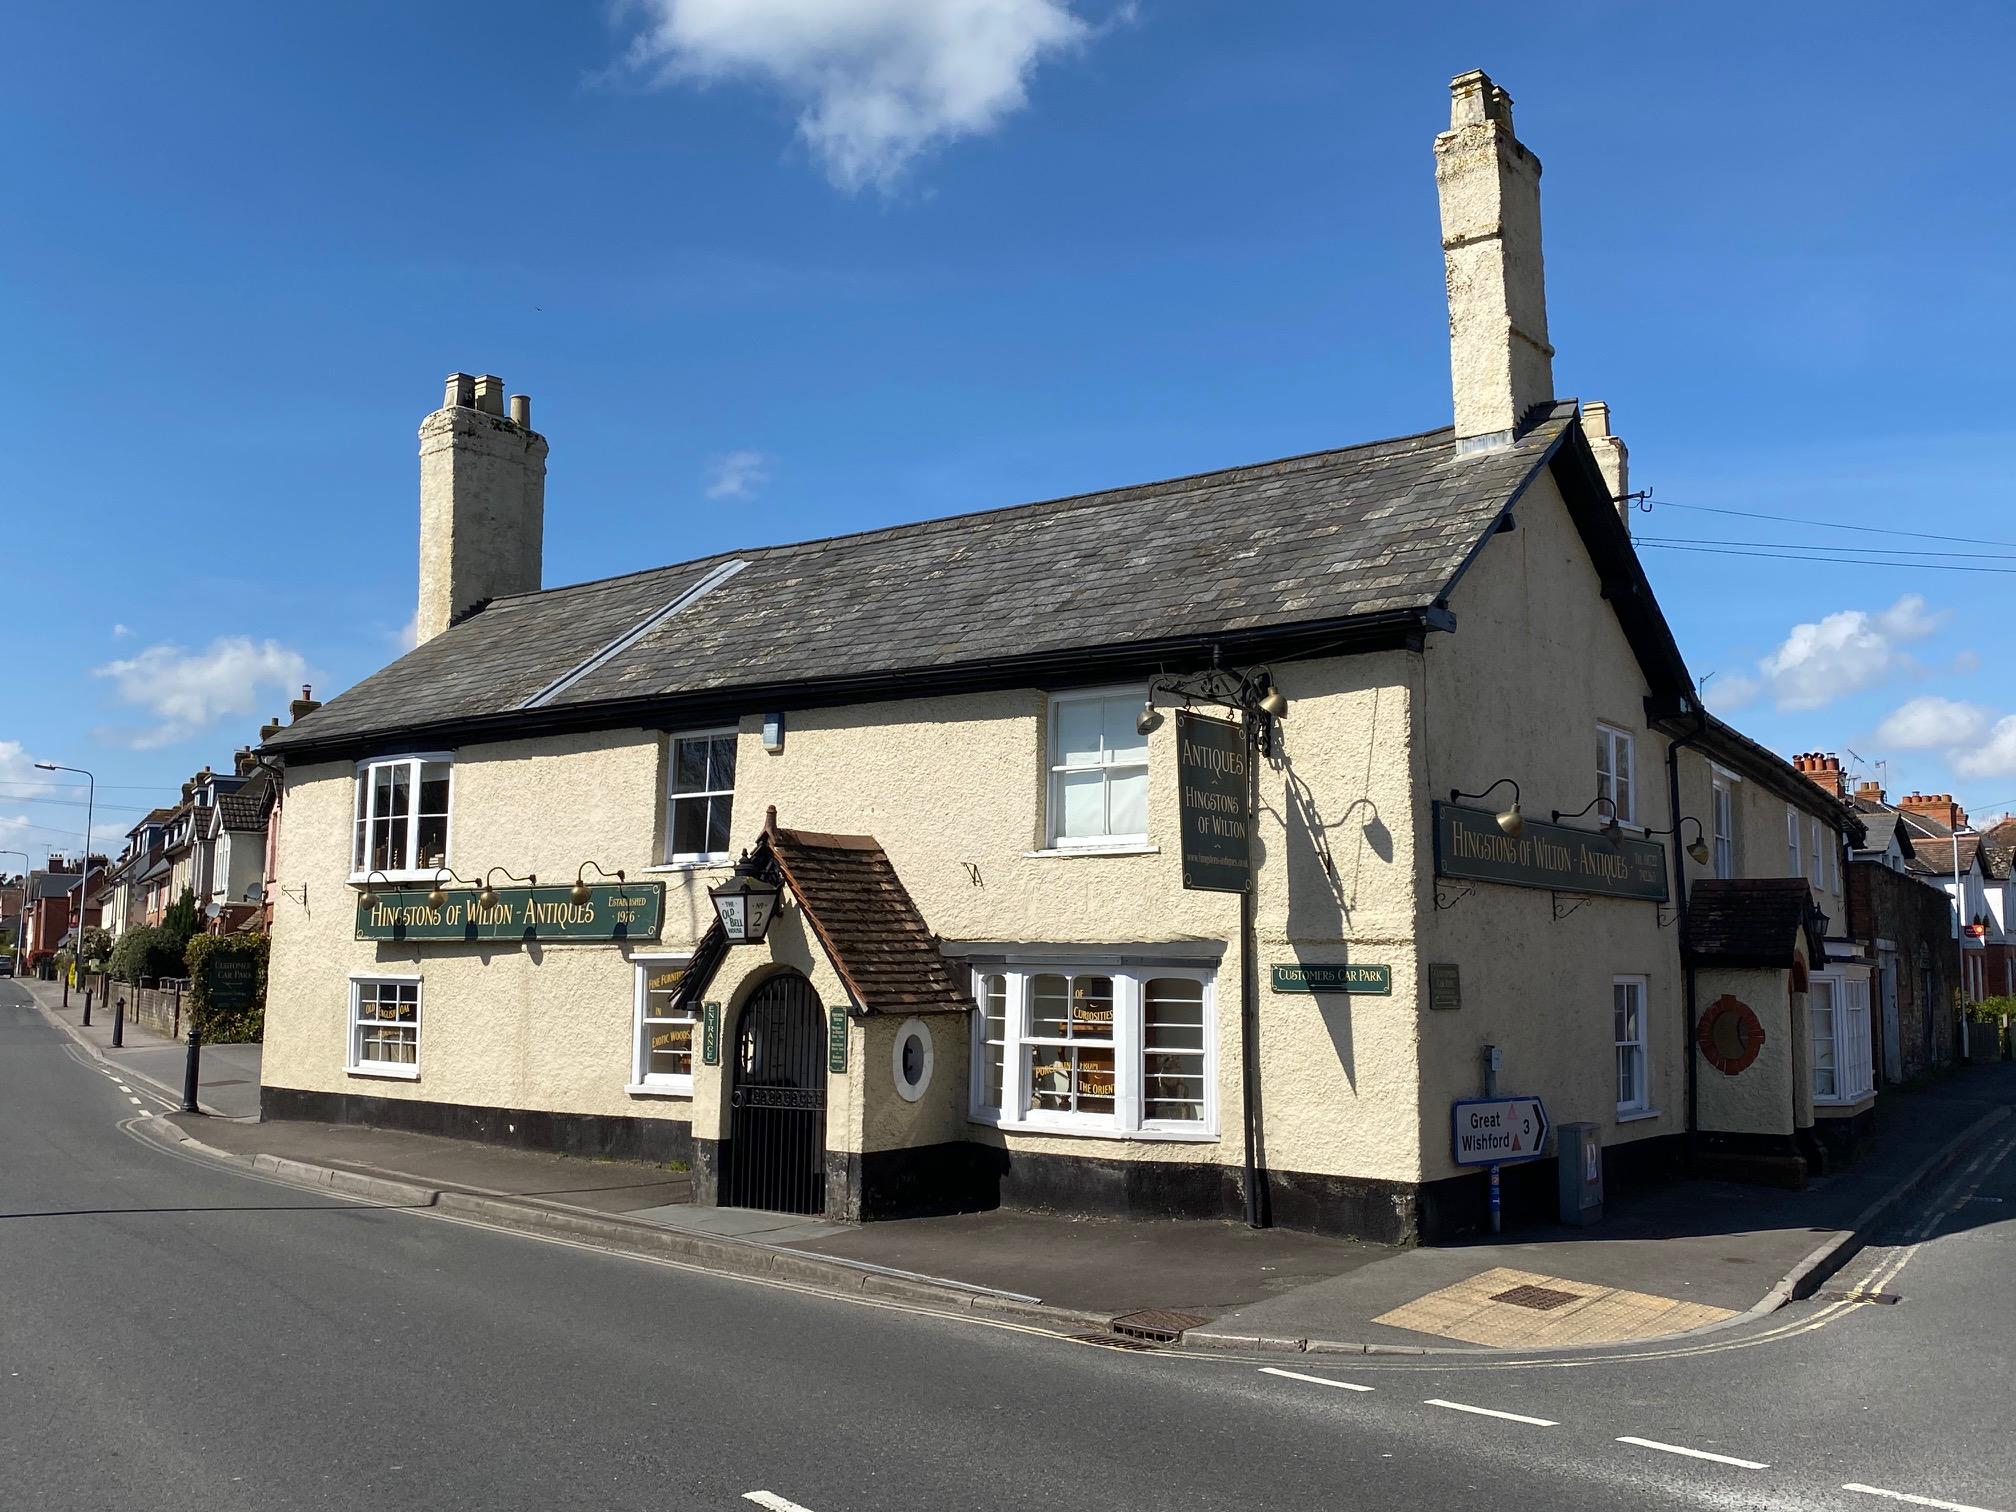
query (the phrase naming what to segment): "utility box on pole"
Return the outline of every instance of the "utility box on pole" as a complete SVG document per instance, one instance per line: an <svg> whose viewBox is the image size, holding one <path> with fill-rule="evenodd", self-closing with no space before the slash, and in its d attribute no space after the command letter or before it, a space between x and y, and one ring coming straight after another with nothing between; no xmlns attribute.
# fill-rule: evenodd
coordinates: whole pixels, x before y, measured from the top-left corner
<svg viewBox="0 0 2016 1512"><path fill-rule="evenodd" d="M1556 1126L1560 1221L1567 1225L1584 1226L1601 1222L1604 1205L1601 1133L1599 1124L1587 1122L1572 1122Z"/></svg>

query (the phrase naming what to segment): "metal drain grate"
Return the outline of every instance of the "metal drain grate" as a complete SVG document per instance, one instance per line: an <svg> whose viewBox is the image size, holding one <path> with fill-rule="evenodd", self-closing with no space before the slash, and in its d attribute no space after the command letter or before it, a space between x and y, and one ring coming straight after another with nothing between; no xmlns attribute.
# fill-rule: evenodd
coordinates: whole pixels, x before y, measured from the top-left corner
<svg viewBox="0 0 2016 1512"><path fill-rule="evenodd" d="M1073 1341L1116 1350L1145 1352L1154 1350L1158 1345L1143 1339L1092 1333L1080 1333L1066 1336Z"/></svg>
<svg viewBox="0 0 2016 1512"><path fill-rule="evenodd" d="M1492 1295L1489 1300L1543 1312L1557 1309L1579 1299L1577 1294L1549 1288L1526 1284Z"/></svg>
<svg viewBox="0 0 2016 1512"><path fill-rule="evenodd" d="M1210 1317L1169 1309L1145 1309L1114 1318L1109 1325L1115 1333L1124 1337L1158 1343L1177 1343L1185 1331L1212 1321Z"/></svg>
<svg viewBox="0 0 2016 1512"><path fill-rule="evenodd" d="M1884 1291L1844 1290L1822 1290L1815 1295L1818 1300L1841 1302L1855 1302L1894 1306L1904 1300L1901 1295Z"/></svg>

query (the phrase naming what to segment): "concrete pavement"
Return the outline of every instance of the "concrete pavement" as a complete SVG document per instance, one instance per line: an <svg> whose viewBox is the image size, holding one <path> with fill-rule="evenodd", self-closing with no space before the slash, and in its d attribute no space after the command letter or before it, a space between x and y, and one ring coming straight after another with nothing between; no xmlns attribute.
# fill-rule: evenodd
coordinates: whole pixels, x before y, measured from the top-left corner
<svg viewBox="0 0 2016 1512"><path fill-rule="evenodd" d="M1224 1353L1124 1352L918 1315L889 1300L834 1300L306 1192L126 1138L134 1109L107 1076L0 983L0 1272L8 1279L0 1396L0 1505L51 1509L596 1508L1045 1509L1088 1503L1116 1511L1261 1507L1864 1508L1912 1504L2016 1511L2016 1467L1992 1370L2016 1342L2006 1288L2013 1172L2007 1133L1915 1203L1866 1263L1906 1300L1894 1306L1813 1301L1708 1340L1542 1361L1376 1358L1286 1366Z"/></svg>
<svg viewBox="0 0 2016 1512"><path fill-rule="evenodd" d="M187 1046L129 1022L124 1027L122 1047L113 1047L114 1015L106 1003L94 1004L92 1025L83 1025L83 993L73 989L66 1007L61 983L22 978L15 983L51 1015L78 1041L124 1072L179 1102L186 1066ZM259 1044L203 1045L199 1061L199 1105L214 1116L257 1119L262 1048Z"/></svg>

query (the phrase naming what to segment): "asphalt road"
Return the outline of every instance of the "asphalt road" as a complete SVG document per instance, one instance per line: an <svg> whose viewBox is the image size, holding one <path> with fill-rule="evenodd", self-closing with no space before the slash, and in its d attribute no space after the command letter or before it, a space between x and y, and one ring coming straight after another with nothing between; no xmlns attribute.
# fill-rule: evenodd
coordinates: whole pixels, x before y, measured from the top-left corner
<svg viewBox="0 0 2016 1512"><path fill-rule="evenodd" d="M0 981L0 1507L48 1509L536 1508L1015 1509L1370 1508L1977 1507L2016 1512L2008 1362L2016 1334L2016 1135L2008 1128L1846 1274L1905 1296L1897 1306L1812 1302L1702 1342L1530 1366L1301 1359L1270 1375L1255 1361L1124 1352L708 1275L408 1212L335 1200L166 1151L126 1128L161 1101L106 1074Z"/></svg>

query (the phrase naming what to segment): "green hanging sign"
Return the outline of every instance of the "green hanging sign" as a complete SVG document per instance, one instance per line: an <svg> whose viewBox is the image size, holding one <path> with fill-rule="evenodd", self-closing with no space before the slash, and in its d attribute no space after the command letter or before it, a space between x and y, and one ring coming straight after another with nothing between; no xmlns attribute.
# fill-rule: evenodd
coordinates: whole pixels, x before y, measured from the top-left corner
<svg viewBox="0 0 2016 1512"><path fill-rule="evenodd" d="M719 1065L719 1036L721 1012L721 1003L709 1002L702 1007L702 1064L710 1066Z"/></svg>
<svg viewBox="0 0 2016 1512"><path fill-rule="evenodd" d="M360 892L356 902L355 938L401 941L469 941L554 942L658 939L662 927L664 884L652 883L592 885L585 902L574 902L572 886L497 888L493 905L482 904L476 891L460 890L446 893L439 907L429 903L429 889L411 888Z"/></svg>

